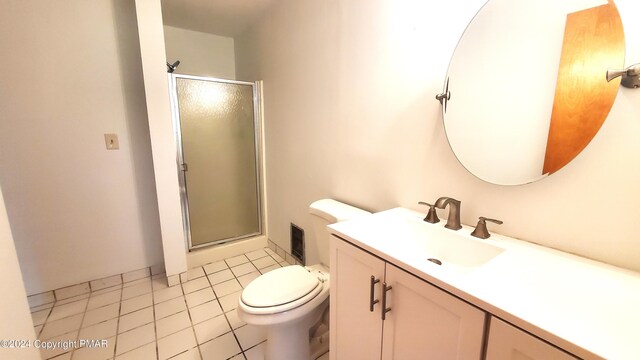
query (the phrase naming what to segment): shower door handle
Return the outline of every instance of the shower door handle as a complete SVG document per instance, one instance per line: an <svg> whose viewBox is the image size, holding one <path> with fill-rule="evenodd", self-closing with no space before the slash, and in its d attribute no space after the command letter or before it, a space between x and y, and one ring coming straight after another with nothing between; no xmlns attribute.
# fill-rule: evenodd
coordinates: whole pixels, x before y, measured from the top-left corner
<svg viewBox="0 0 640 360"><path fill-rule="evenodd" d="M187 163L181 163L180 165L181 169L180 170L184 172L187 172L188 171L188 167Z"/></svg>

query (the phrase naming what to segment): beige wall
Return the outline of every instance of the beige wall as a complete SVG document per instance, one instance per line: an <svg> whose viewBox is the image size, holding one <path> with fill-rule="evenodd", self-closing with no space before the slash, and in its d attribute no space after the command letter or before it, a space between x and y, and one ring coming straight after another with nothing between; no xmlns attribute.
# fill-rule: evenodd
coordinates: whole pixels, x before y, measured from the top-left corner
<svg viewBox="0 0 640 360"><path fill-rule="evenodd" d="M2 191L0 190L0 288L2 294L0 298L0 340L31 340L32 347L25 348L14 348L0 347L0 357L4 359L40 359L39 350L33 346L33 341L36 337L28 304L26 292L21 273L3 198Z"/></svg>
<svg viewBox="0 0 640 360"><path fill-rule="evenodd" d="M462 200L462 221L474 226L479 215L504 219L504 225L492 228L501 233L640 271L640 243L637 239L640 232L640 121L640 91L622 88L609 117L595 139L571 164L552 176L530 185L507 187L488 184L469 174L458 162L448 146L440 114L441 106L433 97L441 91L450 57L463 30L484 0L408 1L332 0L319 2L283 0L265 18L236 40L237 78L243 80L264 79L267 185L270 238L283 248L289 249L289 221L306 228L308 256L312 262L317 252L307 207L312 201L324 197L331 197L374 211L400 206L416 209L418 200L432 202L440 196L450 196ZM627 47L626 62L629 66L640 59L640 28L633 18L639 9L633 0L616 0L625 26ZM526 91L526 87L514 87L513 79L505 77L506 91Z"/></svg>
<svg viewBox="0 0 640 360"><path fill-rule="evenodd" d="M0 107L2 114L0 125L0 179L27 292L31 294L161 263L162 251L141 68L134 3L123 0L73 0L52 2L44 0L9 0L4 2L0 20L0 47L5 68L0 73ZM103 133L118 133L120 150L106 151Z"/></svg>
<svg viewBox="0 0 640 360"><path fill-rule="evenodd" d="M178 28L164 25L164 34L167 60L172 63L179 59L181 62L175 73L230 79L235 79L234 39L226 37Z"/></svg>

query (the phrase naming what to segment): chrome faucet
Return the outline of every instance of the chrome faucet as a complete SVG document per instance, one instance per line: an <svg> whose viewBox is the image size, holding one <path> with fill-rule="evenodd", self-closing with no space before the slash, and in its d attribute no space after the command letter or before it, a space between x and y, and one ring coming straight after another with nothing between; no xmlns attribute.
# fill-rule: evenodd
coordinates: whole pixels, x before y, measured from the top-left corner
<svg viewBox="0 0 640 360"><path fill-rule="evenodd" d="M462 228L460 221L460 215L461 201L452 198L446 197L441 197L435 202L435 207L443 209L449 204L449 213L447 223L444 227L454 230L458 230Z"/></svg>

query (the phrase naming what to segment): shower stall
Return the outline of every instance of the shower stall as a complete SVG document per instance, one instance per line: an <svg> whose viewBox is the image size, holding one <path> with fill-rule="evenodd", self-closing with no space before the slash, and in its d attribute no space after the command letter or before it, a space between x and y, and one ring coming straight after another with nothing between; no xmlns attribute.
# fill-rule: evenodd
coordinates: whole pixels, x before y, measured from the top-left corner
<svg viewBox="0 0 640 360"><path fill-rule="evenodd" d="M186 236L190 249L224 243L260 235L262 230L260 178L259 123L259 95L255 83L219 79L177 74L169 74L174 126L178 148L177 156L181 195L182 211Z"/></svg>

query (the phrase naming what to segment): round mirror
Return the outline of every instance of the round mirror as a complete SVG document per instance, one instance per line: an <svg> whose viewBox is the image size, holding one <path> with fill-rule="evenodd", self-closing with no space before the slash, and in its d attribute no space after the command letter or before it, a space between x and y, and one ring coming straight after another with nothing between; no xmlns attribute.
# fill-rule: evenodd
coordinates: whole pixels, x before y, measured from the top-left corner
<svg viewBox="0 0 640 360"><path fill-rule="evenodd" d="M510 185L529 183L554 173L568 163L584 149L600 128L612 107L620 82L619 78L607 83L606 75L607 69L621 69L624 63L624 35L618 11L613 1L577 0L488 0L468 26L456 47L449 66L443 94L437 96L443 104L444 126L449 143L456 156L466 169L481 179L495 184Z"/></svg>

